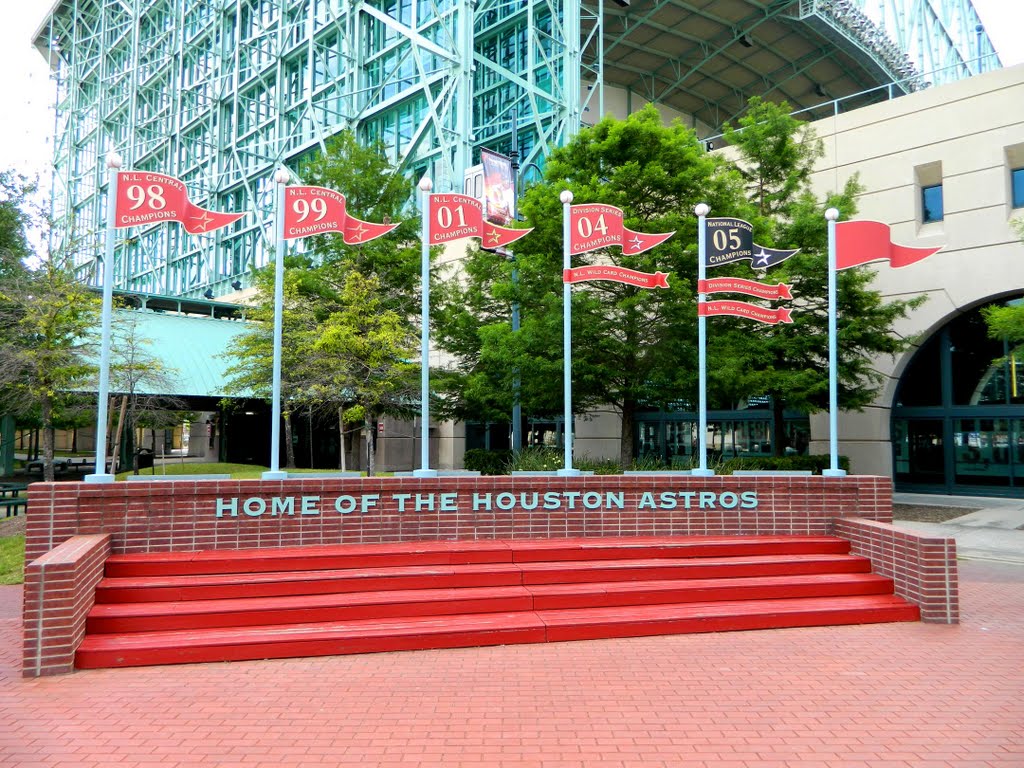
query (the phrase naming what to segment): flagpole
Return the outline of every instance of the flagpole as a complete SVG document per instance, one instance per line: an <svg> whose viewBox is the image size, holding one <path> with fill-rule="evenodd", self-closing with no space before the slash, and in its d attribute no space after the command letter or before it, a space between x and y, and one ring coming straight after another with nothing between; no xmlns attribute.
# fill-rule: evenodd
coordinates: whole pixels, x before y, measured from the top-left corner
<svg viewBox="0 0 1024 768"><path fill-rule="evenodd" d="M824 214L828 224L828 291L829 377L829 422L830 444L830 469L822 470L822 475L828 477L841 477L847 475L846 471L839 468L838 463L838 407L837 298L836 227L839 211L835 208L828 208Z"/></svg>
<svg viewBox="0 0 1024 768"><path fill-rule="evenodd" d="M421 241L421 403L420 446L421 452L420 469L413 471L413 477L437 477L437 471L429 468L429 344L430 318L430 244L429 240L430 224L430 196L432 189L432 181L427 175L420 179L422 228Z"/></svg>
<svg viewBox="0 0 1024 768"><path fill-rule="evenodd" d="M573 430L572 395L571 308L571 284L563 278L563 358L564 400L564 427L563 431L564 453L564 467L556 472L560 476L579 476L581 471L572 467ZM569 190L565 190L560 193L560 200L563 205L563 277L566 270L571 269L571 205L575 195Z"/></svg>
<svg viewBox="0 0 1024 768"><path fill-rule="evenodd" d="M98 390L98 405L94 473L86 475L83 480L88 483L114 483L115 475L107 472L106 455L110 360L111 352L112 300L114 264L116 213L118 186L118 172L122 164L122 159L116 152L111 152L105 160L108 169L107 224L103 273L101 322L101 352Z"/></svg>
<svg viewBox="0 0 1024 768"><path fill-rule="evenodd" d="M706 294L698 291L698 391L699 404L698 443L699 466L690 473L696 476L713 476L715 472L707 467L707 403L706 390L707 386L706 353L706 318L701 311L706 299ZM706 217L711 209L706 203L700 203L693 209L698 218L698 281L699 291L706 278Z"/></svg>
<svg viewBox="0 0 1024 768"><path fill-rule="evenodd" d="M262 473L262 480L282 480L287 478L287 472L280 469L281 388L284 262L285 250L284 226L285 210L285 193L289 175L288 171L280 167L275 173L274 180L278 186L276 210L276 233L277 237L275 262L274 315L273 350L272 410L270 470Z"/></svg>

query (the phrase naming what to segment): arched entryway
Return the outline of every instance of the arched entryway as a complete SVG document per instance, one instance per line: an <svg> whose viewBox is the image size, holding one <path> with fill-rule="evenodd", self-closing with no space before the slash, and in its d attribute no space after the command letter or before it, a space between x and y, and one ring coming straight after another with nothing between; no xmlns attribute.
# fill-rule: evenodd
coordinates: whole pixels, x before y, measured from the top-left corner
<svg viewBox="0 0 1024 768"><path fill-rule="evenodd" d="M1024 345L1013 347L1004 340L990 339L979 306L952 319L921 346L905 370L896 391L891 422L895 486L896 490L968 495L1024 495Z"/></svg>

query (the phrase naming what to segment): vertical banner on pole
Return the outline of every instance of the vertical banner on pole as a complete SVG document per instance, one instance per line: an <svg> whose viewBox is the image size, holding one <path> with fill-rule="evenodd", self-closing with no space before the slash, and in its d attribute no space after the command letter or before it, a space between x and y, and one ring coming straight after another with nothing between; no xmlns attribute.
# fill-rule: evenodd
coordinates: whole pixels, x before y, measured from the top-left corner
<svg viewBox="0 0 1024 768"><path fill-rule="evenodd" d="M707 249L706 218L711 208L706 204L702 203L695 206L694 211L698 218L698 356L699 363L698 368L698 467L692 470L692 474L698 476L711 476L716 473L707 467L707 414L706 325L706 318L702 310L705 300Z"/></svg>
<svg viewBox="0 0 1024 768"><path fill-rule="evenodd" d="M272 412L270 456L270 469L262 474L263 480L284 480L288 472L280 470L280 432L282 411L281 404L281 389L284 261L286 248L285 235L285 223L286 213L285 203L286 185L289 178L289 172L281 167L275 173L274 180L277 185L276 202L276 242L275 265L272 391Z"/></svg>
<svg viewBox="0 0 1024 768"><path fill-rule="evenodd" d="M556 472L560 476L579 476L581 471L572 467L573 435L572 392L571 315L571 282L563 279L563 341L564 419L563 437L564 447L564 467ZM563 206L563 274L568 273L571 268L571 253L572 233L571 226L573 193L567 189L560 193L560 200Z"/></svg>
<svg viewBox="0 0 1024 768"><path fill-rule="evenodd" d="M115 479L114 473L107 473L106 460L107 426L109 393L109 379L112 314L112 300L117 200L118 196L118 170L122 163L120 156L113 152L108 155L106 161L108 172L107 226L103 272L101 323L101 353L98 388L98 405L94 473L85 476L84 481L88 483L112 483Z"/></svg>

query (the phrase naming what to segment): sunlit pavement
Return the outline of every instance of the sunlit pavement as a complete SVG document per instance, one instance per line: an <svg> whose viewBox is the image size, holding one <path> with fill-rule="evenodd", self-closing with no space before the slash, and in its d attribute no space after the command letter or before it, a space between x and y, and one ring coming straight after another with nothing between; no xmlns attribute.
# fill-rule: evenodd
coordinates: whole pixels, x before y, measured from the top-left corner
<svg viewBox="0 0 1024 768"><path fill-rule="evenodd" d="M20 677L20 587L0 587L0 766L207 766L261 768L276 766L522 766L723 768L747 766L961 768L1024 765L1024 565L963 560L961 567L962 622L958 627L912 623L762 631L202 665L85 671L61 677L26 680Z"/></svg>

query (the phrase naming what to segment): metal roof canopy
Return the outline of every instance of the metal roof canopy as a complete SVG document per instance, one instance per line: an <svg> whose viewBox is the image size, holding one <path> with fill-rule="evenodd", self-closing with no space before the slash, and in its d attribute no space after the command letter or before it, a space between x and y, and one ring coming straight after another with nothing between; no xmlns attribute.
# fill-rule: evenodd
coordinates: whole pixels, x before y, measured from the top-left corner
<svg viewBox="0 0 1024 768"><path fill-rule="evenodd" d="M920 88L925 81L895 40L865 15L856 0L635 0L626 8L604 1L603 80L653 102L663 104L690 115L714 131L743 113L750 97L757 95L773 101L786 101L795 111L816 106L832 110L831 100L864 94L843 104L845 111ZM933 83L942 80L941 76L928 76ZM993 54L989 67L999 65ZM920 12L936 13L931 6Z"/></svg>
<svg viewBox="0 0 1024 768"><path fill-rule="evenodd" d="M232 363L224 356L240 335L250 329L245 322L148 310L119 309L114 311L113 321L116 335L118 326L130 319L136 321L135 336L141 346L141 354L158 358L166 370L167 386L155 391L142 382L137 389L137 394L154 395L171 395L189 398L204 397L216 398L246 396L226 393L227 369Z"/></svg>

